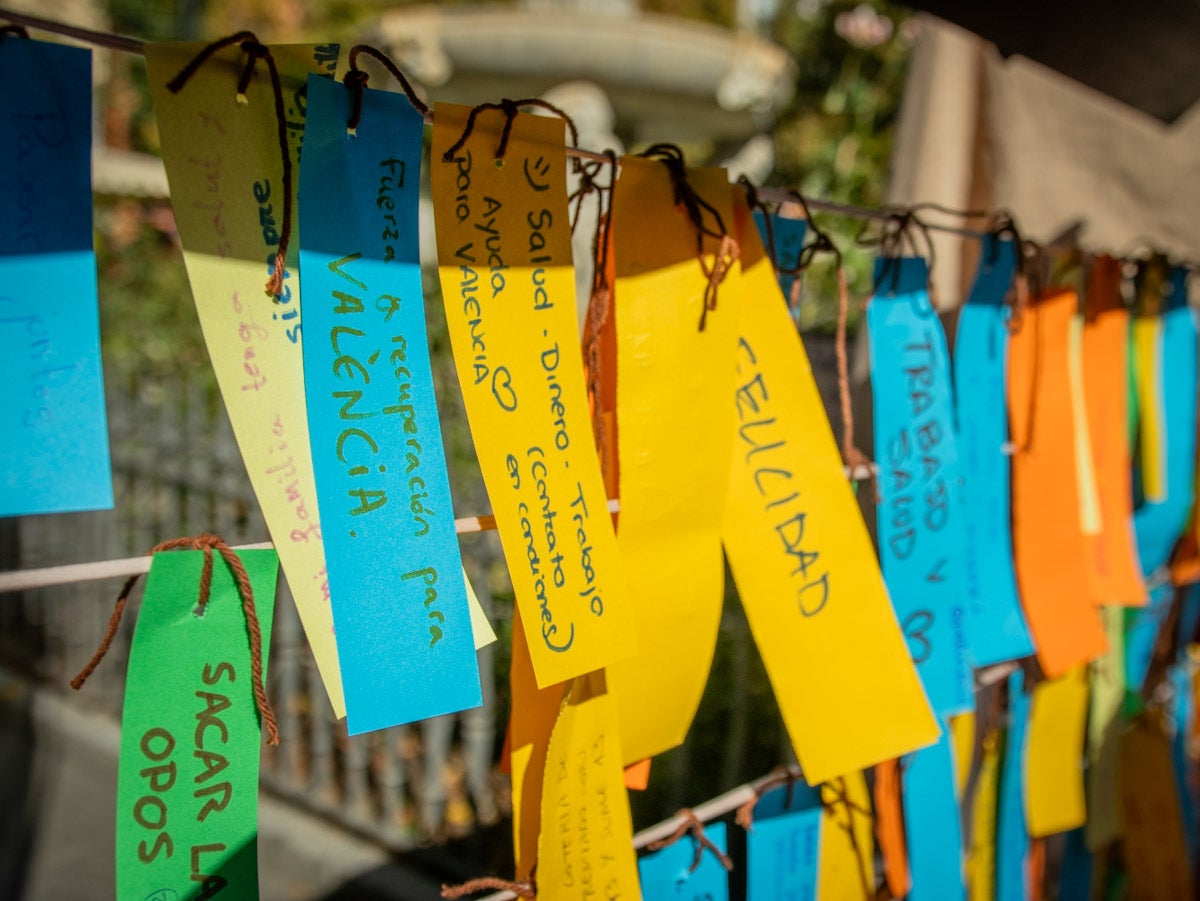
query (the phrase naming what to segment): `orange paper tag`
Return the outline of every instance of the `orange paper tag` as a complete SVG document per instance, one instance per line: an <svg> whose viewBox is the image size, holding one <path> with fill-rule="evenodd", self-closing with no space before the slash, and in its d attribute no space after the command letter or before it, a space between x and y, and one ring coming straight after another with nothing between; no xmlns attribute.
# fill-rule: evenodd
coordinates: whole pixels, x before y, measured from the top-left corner
<svg viewBox="0 0 1200 901"><path fill-rule="evenodd" d="M1086 320L1083 339L1084 385L1088 422L1100 508L1100 532L1087 538L1093 569L1093 601L1100 604L1146 605L1147 597L1138 562L1132 523L1132 462L1127 429L1129 317L1119 297L1120 263L1109 256L1096 260L1086 301Z"/></svg>
<svg viewBox="0 0 1200 901"><path fill-rule="evenodd" d="M1011 432L1016 451L1012 463L1014 555L1021 598L1043 670L1051 679L1103 653L1107 645L1099 615L1087 592L1092 568L1080 521L1079 490L1076 473L1076 449L1068 356L1071 322L1078 304L1074 292L1059 292L1045 296L1029 306L1010 342L1009 393Z"/></svg>

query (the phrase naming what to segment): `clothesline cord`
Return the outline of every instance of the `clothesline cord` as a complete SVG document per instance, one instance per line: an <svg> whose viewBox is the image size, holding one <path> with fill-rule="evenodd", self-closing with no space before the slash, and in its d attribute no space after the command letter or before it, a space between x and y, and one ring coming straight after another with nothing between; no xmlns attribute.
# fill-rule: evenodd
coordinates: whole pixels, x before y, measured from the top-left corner
<svg viewBox="0 0 1200 901"><path fill-rule="evenodd" d="M131 37L88 29L23 13L0 9L0 17L18 25L59 35L104 48L139 55L144 53L145 42ZM876 209L807 197L804 198L812 209L859 219L885 221L893 217L893 212L885 209ZM987 232L936 222L924 223L928 229L957 235L969 239L981 240L987 237ZM758 189L760 197L778 203L794 202L794 194L783 189L764 187ZM566 151L568 156L600 162L610 162L609 157L603 153L581 148L567 146Z"/></svg>

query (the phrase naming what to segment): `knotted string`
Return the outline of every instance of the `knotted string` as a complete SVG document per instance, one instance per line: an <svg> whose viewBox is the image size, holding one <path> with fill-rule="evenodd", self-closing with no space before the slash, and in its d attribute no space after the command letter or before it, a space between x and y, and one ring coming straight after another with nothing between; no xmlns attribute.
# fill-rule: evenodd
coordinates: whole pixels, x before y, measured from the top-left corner
<svg viewBox="0 0 1200 901"><path fill-rule="evenodd" d="M752 831L754 820L754 811L761 798L770 791L782 785L786 785L787 791L784 803L784 809L790 808L796 782L802 778L798 771L791 767L779 767L753 788L753 796L737 808L734 821L746 831Z"/></svg>
<svg viewBox="0 0 1200 901"><path fill-rule="evenodd" d="M682 150L674 144L661 143L653 145L637 156L658 161L666 167L672 183L674 204L685 212L695 229L696 235L696 255L701 269L707 280L699 326L699 331L704 331L708 312L716 309L719 288L737 260L740 252L736 242L729 233L718 211L694 190L688 181L686 166ZM720 242L711 267L705 259L704 240L706 236ZM705 220L706 215L714 222L710 227Z"/></svg>
<svg viewBox="0 0 1200 901"><path fill-rule="evenodd" d="M259 42L253 32L243 31L211 43L203 48L166 86L173 93L179 93L205 62L222 49L236 45L248 56L237 86L237 100L244 104L248 102L246 94L258 60L264 60L268 68L272 89L282 170L283 193L280 237L273 267L266 285L266 293L277 299L283 292L283 281L292 223L293 207L292 191L293 169L287 133L287 122L282 85L277 65L268 47Z"/></svg>
<svg viewBox="0 0 1200 901"><path fill-rule="evenodd" d="M177 549L202 550L204 554L196 610L196 615L202 615L210 597L213 572L213 550L220 555L231 573L241 598L249 639L253 693L263 729L267 733L269 745L279 745L279 736L276 720L265 690L263 671L261 630L255 606L252 586L242 561L221 537L213 534L202 534L195 537L181 537L162 542L151 549L146 556ZM129 596L140 576L134 575L127 579L118 597L105 632L96 651L86 665L70 682L72 689L79 690L105 657L118 631Z"/></svg>
<svg viewBox="0 0 1200 901"><path fill-rule="evenodd" d="M702 823L691 809L683 808L676 814L684 820L671 835L663 839L647 844L647 850L656 851L675 844L685 835L690 833L696 844L694 858L688 870L689 873L694 873L702 862L704 850L708 850L717 858L726 871L731 871L733 867L732 859L718 848L707 836Z"/></svg>
<svg viewBox="0 0 1200 901"><path fill-rule="evenodd" d="M929 226L917 214L916 207L891 209L887 211L877 234L871 234L872 220L865 220L856 237L856 245L863 247L876 247L884 261L877 290L890 278L892 282L892 292L897 288L900 272L899 259L904 256L907 249L914 256L926 256L928 263L928 271L932 273L935 263L935 248Z"/></svg>
<svg viewBox="0 0 1200 901"><path fill-rule="evenodd" d="M344 85L353 92L352 111L347 123L347 132L355 135L361 119L364 90L369 80L368 73L358 68L358 58L362 53L376 60L396 79L410 103L424 118L430 115L430 109L417 95L411 84L392 59L375 47L365 44L356 44L349 52L348 57L349 69L343 79Z"/></svg>
<svg viewBox="0 0 1200 901"><path fill-rule="evenodd" d="M536 891L532 882L525 881L515 882L493 877L478 877L456 886L443 885L441 889L441 897L447 899L459 899L471 894L489 890L494 891L508 891L520 898L532 899L536 897Z"/></svg>
<svg viewBox="0 0 1200 901"><path fill-rule="evenodd" d="M558 106L540 98L528 98L516 100L506 98L496 102L489 102L478 104L470 110L462 135L443 153L443 162L453 162L456 155L466 144L474 130L478 116L482 111L497 110L504 114L505 120L494 156L495 160L502 160L505 155L513 124L517 115L522 107L531 107L543 109L562 119L567 125L573 147L579 143L578 130L572 118ZM580 159L572 158L573 171L581 171Z"/></svg>

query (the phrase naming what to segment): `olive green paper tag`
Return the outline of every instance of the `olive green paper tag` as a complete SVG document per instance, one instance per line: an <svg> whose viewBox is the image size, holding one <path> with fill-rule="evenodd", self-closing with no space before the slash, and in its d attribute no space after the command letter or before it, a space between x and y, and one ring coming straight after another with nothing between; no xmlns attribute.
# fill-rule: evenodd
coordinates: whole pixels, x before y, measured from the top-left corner
<svg viewBox="0 0 1200 901"><path fill-rule="evenodd" d="M214 553L211 593L202 615L196 615L203 551L170 551L154 555L130 654L123 714L117 797L116 898L132 901L179 901L219 897L225 901L258 898L257 847L257 810L261 734L251 675L250 645L241 598L227 564ZM279 559L271 549L238 552L249 576L261 628L264 669L269 643Z"/></svg>

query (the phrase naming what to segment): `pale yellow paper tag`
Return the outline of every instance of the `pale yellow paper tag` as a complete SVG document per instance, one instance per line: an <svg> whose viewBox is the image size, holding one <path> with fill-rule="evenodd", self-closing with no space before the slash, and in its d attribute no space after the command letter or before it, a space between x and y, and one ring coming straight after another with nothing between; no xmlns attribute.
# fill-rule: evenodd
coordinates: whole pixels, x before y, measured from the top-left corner
<svg viewBox="0 0 1200 901"><path fill-rule="evenodd" d="M176 95L165 86L205 45L189 44L146 44L147 71L178 230L201 327L237 441L334 711L339 718L345 714L328 591L307 424L301 345L300 291L294 260L298 242L292 241L282 297L275 301L264 290L280 240L283 194L282 171L274 97L266 63L259 60L242 104L237 100L237 84L247 56L238 46L219 51L198 69ZM272 46L281 77L294 174L298 171L308 73L332 73L337 53L335 46Z"/></svg>
<svg viewBox="0 0 1200 901"><path fill-rule="evenodd" d="M874 822L871 813L871 798L862 772L854 772L821 786L820 790L824 809L821 834L817 888L817 901L840 901L844 899L872 897L875 884L875 868Z"/></svg>
<svg viewBox="0 0 1200 901"><path fill-rule="evenodd" d="M661 162L625 157L613 199L613 246L617 277L613 295L617 341L617 407L621 508L618 539L628 585L636 594L639 654L608 668L608 686L619 707L621 741L627 764L656 755L682 742L702 696L711 663L723 606L724 576L720 537L735 426L730 394L734 379L741 292L733 278L720 287L716 308L707 312L704 330L699 329L708 281L697 259L696 231L683 210L676 206L669 174ZM731 232L730 186L723 169L689 170L690 184L719 214ZM712 261L717 241L705 242L706 260Z"/></svg>
<svg viewBox="0 0 1200 901"><path fill-rule="evenodd" d="M484 111L476 118L470 137L449 163L442 158L464 132L469 108L439 104L435 111L431 156L431 178L441 281L451 343L472 435L519 606L538 686L545 687L600 668L634 652L634 631L603 481L594 448L579 343L566 190L566 161L562 120L521 114L515 117L502 160L496 158L505 117L500 111Z"/></svg>
<svg viewBox="0 0 1200 901"><path fill-rule="evenodd" d="M463 574L468 602L474 645L477 650L496 642L497 638L467 574L464 568Z"/></svg>
<svg viewBox="0 0 1200 901"><path fill-rule="evenodd" d="M1101 610L1110 649L1090 664L1091 686L1087 749L1088 758L1086 843L1091 850L1098 851L1119 838L1122 833L1117 794L1117 766L1118 740L1123 724L1120 716L1125 693L1124 652L1124 608L1120 606L1104 606Z"/></svg>
<svg viewBox="0 0 1200 901"><path fill-rule="evenodd" d="M1034 688L1027 746L1026 810L1029 835L1035 839L1077 828L1085 823L1086 815L1082 766L1088 699L1087 666L1082 664L1060 678L1041 682Z"/></svg>
<svg viewBox="0 0 1200 901"><path fill-rule="evenodd" d="M745 612L772 684L793 747L807 780L813 785L897 757L936 741L939 731L884 585L877 559L841 459L804 349L790 318L773 269L739 195L735 194L741 269L725 281L724 292L739 278L742 298L735 380L725 392L735 410L735 436L722 538Z"/></svg>
<svg viewBox="0 0 1200 901"><path fill-rule="evenodd" d="M593 899L641 899L636 859L632 844L632 823L623 777L616 713L611 697L605 693L602 671L573 680L554 727L547 754L541 804L541 832L538 844L537 886L539 898L549 901L583 901Z"/></svg>
<svg viewBox="0 0 1200 901"><path fill-rule="evenodd" d="M1070 321L1068 336L1068 368L1072 415L1074 425L1076 472L1079 491L1081 529L1089 537L1099 535L1102 529L1101 511L1084 385L1084 365L1083 356L1085 320L1078 312Z"/></svg>

